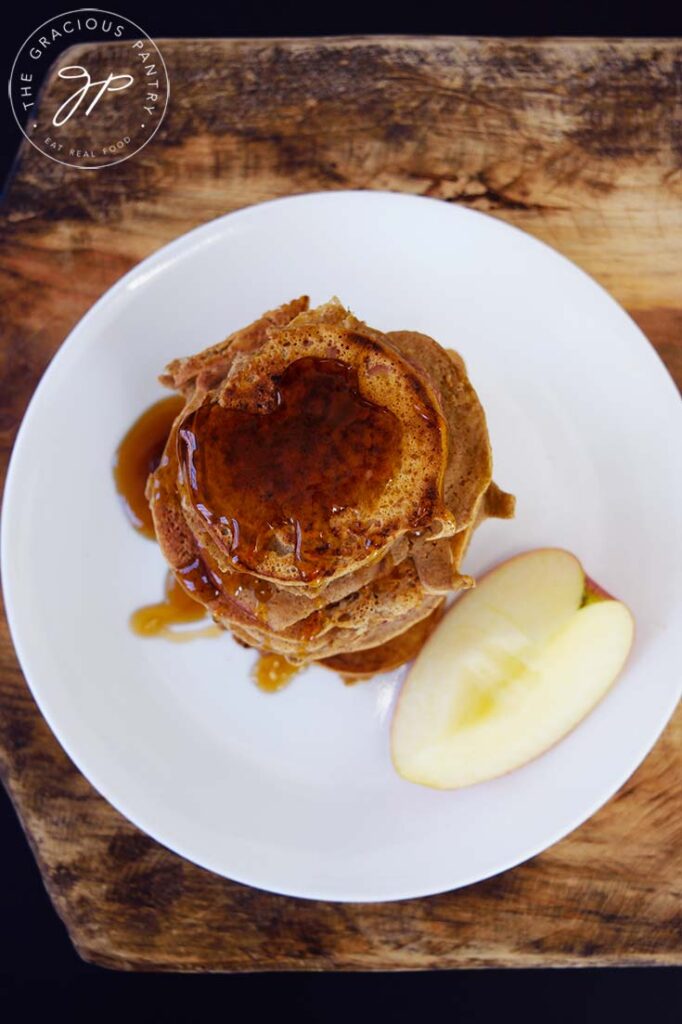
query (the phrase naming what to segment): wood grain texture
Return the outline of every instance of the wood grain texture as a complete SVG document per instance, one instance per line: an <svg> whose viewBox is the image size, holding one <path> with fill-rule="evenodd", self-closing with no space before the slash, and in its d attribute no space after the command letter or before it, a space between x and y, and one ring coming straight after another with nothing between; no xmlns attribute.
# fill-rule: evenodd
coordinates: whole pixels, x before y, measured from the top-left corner
<svg viewBox="0 0 682 1024"><path fill-rule="evenodd" d="M70 329L99 296L132 265L174 237L219 214L272 197L318 189L383 188L429 195L491 213L549 242L598 279L638 320L675 377L682 384L682 141L680 97L681 46L673 41L378 39L161 42L171 81L170 109L156 139L132 160L104 170L87 172L57 165L23 143L3 215L0 263L3 314L0 439L3 476L17 426L41 372ZM56 907L82 957L100 964L125 969L187 970L412 969L507 965L665 964L682 962L680 900L682 717L678 714L641 768L613 800L574 834L526 865L470 888L428 899L381 905L340 905L281 898L223 880L167 852L120 817L73 767L39 714L22 677L4 624L0 633L0 768ZM88 63L106 62L107 45L88 53Z"/></svg>

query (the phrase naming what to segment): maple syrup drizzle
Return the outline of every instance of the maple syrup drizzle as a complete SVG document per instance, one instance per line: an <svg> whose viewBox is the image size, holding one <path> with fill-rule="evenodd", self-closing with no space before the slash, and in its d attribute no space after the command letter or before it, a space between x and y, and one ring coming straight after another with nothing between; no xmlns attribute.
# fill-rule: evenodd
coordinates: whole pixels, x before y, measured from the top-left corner
<svg viewBox="0 0 682 1024"><path fill-rule="evenodd" d="M156 540L150 508L144 492L149 474L158 466L173 423L185 404L182 396L170 396L154 404L139 417L125 435L115 454L113 470L115 483L129 521L138 532L152 540Z"/></svg>
<svg viewBox="0 0 682 1024"><path fill-rule="evenodd" d="M209 523L229 507L233 562L247 570L276 534L288 534L302 580L315 581L323 571L329 517L352 504L371 504L390 478L399 450L401 431L399 421L391 412L366 400L359 392L356 370L333 359L303 358L289 365L280 378L276 410L269 414L246 413L217 406L200 407L181 427L178 454L190 480L197 508ZM238 597L244 587L253 590L258 602L258 617L264 619L273 588L267 581L242 574L219 574L200 555L188 566L167 574L163 601L137 609L129 621L136 635L181 641L223 633L217 625L192 630L175 628L204 620L208 612L201 602L214 600L223 590ZM143 413L124 436L114 459L114 480L128 518L135 530L151 539L156 539L145 491L149 474L159 466L172 425L185 404L182 396L171 396L156 403ZM301 668L277 653L262 653L252 671L255 683L264 692L277 692L286 686ZM302 639L311 639L320 629L321 615L316 611L299 625Z"/></svg>
<svg viewBox="0 0 682 1024"><path fill-rule="evenodd" d="M206 609L190 596L188 592L177 580L173 573L169 571L166 578L163 601L140 608L131 615L130 624L133 631L138 635L146 637L162 637L178 642L182 642L199 637L218 635L223 631L217 626L210 626L197 630L179 630L174 627L202 621L206 618Z"/></svg>
<svg viewBox="0 0 682 1024"><path fill-rule="evenodd" d="M300 666L294 665L283 656L275 653L262 653L255 665L252 674L258 688L269 693L277 692L289 684L293 677L298 673Z"/></svg>
<svg viewBox="0 0 682 1024"><path fill-rule="evenodd" d="M228 539L233 564L256 573L265 551L278 549L292 552L300 580L312 581L321 576L334 558L330 520L348 507L371 509L391 477L400 451L401 425L394 413L367 400L360 392L356 370L338 360L307 357L292 362L278 378L275 409L266 413L245 412L212 403L202 405L185 419L178 432L178 457L188 482L187 495L212 532Z"/></svg>
<svg viewBox="0 0 682 1024"><path fill-rule="evenodd" d="M121 442L116 452L113 469L115 483L125 511L132 526L145 537L156 540L151 513L145 492L148 477L159 465L173 422L184 406L183 397L175 395L161 400L150 407L136 420ZM130 626L136 634L146 637L161 636L176 641L185 641L199 636L218 635L222 630L212 625L198 630L180 630L175 627L203 621L207 615L206 608L193 597L193 593L205 595L211 586L211 575L204 565L198 560L181 571L182 585L171 571L167 574L162 601L140 608L131 615Z"/></svg>

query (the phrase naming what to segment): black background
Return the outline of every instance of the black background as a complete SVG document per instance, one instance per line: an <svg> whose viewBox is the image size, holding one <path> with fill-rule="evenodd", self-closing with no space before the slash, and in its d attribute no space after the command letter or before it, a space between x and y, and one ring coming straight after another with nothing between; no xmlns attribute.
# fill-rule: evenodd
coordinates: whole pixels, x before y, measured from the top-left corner
<svg viewBox="0 0 682 1024"><path fill-rule="evenodd" d="M662 1024L682 1021L682 971L658 968L509 971L457 971L405 974L276 974L233 976L127 975L91 967L78 959L51 905L10 802L0 786L0 1020L12 1024L64 1013L68 1019L178 1021L276 1017L292 1016L296 1021L397 1020L448 1024L516 1019L556 1023L566 1021L650 1021ZM382 6L366 2L330 2L313 5L257 2L199 4L192 1L172 6L102 1L102 6L135 20L151 37L269 36L379 34L639 36L682 36L682 7L678 2L643 1L636 5L576 0L458 3L423 0L407 5ZM13 57L26 36L43 21L79 3L12 3L0 24L0 58L8 77ZM3 111L0 175L7 175L21 138L5 97Z"/></svg>

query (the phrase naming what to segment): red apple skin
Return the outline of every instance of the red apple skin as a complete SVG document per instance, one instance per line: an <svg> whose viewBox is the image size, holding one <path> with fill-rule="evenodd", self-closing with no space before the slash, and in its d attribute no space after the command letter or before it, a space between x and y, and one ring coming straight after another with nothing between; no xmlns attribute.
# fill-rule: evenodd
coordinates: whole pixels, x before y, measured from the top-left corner
<svg viewBox="0 0 682 1024"><path fill-rule="evenodd" d="M608 694L617 680L622 674L631 656L636 636L636 621L629 607L620 601L626 608L632 621L633 630L632 641L620 668L614 677L607 691L587 710L583 716L570 730L527 761L521 762L507 770L480 782L470 784L476 786L511 774L518 769L539 759L556 746L580 726L596 707ZM542 551L560 551L571 556L580 564L585 580L585 594L593 594L595 600L617 600L586 574L581 562L573 553L563 548L543 548L527 550L496 564L479 577L477 584L499 568L527 555ZM455 787L438 786L422 783L415 783L403 777L396 766L392 756L392 742L391 745L391 756L394 769L400 778L412 785L419 785L442 792L453 791L458 788L470 788L469 786ZM409 668L403 679L400 693L396 702L391 723L391 734L393 729L398 710L409 674ZM455 602L454 601L431 636L438 632ZM473 590L463 591L458 600L464 600Z"/></svg>
<svg viewBox="0 0 682 1024"><path fill-rule="evenodd" d="M585 573L585 591L586 595L596 601L613 600L619 600L609 593L594 580Z"/></svg>

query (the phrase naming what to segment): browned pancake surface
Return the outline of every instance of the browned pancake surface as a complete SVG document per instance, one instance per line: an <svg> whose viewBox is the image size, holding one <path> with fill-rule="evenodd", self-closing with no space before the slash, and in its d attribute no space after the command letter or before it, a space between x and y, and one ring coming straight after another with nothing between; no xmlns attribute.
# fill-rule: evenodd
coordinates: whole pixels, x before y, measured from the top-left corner
<svg viewBox="0 0 682 1024"><path fill-rule="evenodd" d="M474 528L488 515L509 516L514 502L491 483L491 455L484 415L460 357L414 331L383 335L361 323L335 300L311 311L305 296L273 311L204 352L170 364L161 380L184 394L187 403L172 429L160 467L150 478L147 491L159 544L179 580L241 643L278 652L297 662L355 657L370 649L383 665L414 650L448 593L474 584L459 569ZM349 676L360 661L346 662Z"/></svg>

